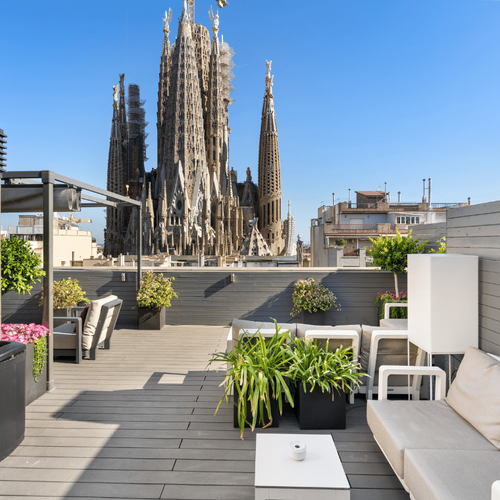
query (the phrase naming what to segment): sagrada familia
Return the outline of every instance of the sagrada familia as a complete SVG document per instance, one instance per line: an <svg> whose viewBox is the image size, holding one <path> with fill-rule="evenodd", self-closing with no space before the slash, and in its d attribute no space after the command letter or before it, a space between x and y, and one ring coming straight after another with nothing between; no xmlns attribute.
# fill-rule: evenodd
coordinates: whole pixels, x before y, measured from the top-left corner
<svg viewBox="0 0 500 500"><path fill-rule="evenodd" d="M271 63L266 61L267 68L258 157L258 187L254 183L248 167L245 183L238 183L236 173L229 165L229 128L228 109L232 102L233 50L223 39L219 40L219 16L210 9L209 15L212 23L212 37L206 27L194 22L195 0L184 0L175 43L171 45L169 38L172 9L163 18L164 34L160 66L157 119L157 168L150 172L145 171L146 151L145 112L138 85L129 85L126 105L124 75L120 75L120 84L114 87L112 124L108 163L107 190L142 201L142 220L137 220L137 212L124 208L107 208L104 255L136 254L136 235L139 223L142 228L144 254L162 253L180 255L295 255L294 222L289 206L287 220L281 221L281 175ZM225 0L216 0L220 8L226 5Z"/></svg>

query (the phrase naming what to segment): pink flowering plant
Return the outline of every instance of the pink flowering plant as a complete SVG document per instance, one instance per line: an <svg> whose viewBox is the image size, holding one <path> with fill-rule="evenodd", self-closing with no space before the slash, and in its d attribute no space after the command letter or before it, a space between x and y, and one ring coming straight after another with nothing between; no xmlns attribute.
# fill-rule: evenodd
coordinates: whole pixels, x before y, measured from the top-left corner
<svg viewBox="0 0 500 500"><path fill-rule="evenodd" d="M27 344L34 343L34 349L33 375L35 382L38 382L37 378L43 371L45 364L47 352L46 337L50 334L50 330L44 326L32 323L30 324L1 324L0 340L5 341L12 341Z"/></svg>
<svg viewBox="0 0 500 500"><path fill-rule="evenodd" d="M338 310L340 310L340 304L338 304L336 296L327 288L320 282L318 283L313 277L306 280L299 280L295 283L292 295L293 307L291 315L296 315L302 311L315 312L319 310L326 311L334 307Z"/></svg>
<svg viewBox="0 0 500 500"><path fill-rule="evenodd" d="M380 291L377 296L375 302L380 315L380 319L384 319L385 309L385 303L408 303L408 296L407 291L401 290L399 293L399 297L397 296L395 291ZM406 319L408 316L408 312L407 308L401 308L391 308L390 313L390 318L399 318Z"/></svg>

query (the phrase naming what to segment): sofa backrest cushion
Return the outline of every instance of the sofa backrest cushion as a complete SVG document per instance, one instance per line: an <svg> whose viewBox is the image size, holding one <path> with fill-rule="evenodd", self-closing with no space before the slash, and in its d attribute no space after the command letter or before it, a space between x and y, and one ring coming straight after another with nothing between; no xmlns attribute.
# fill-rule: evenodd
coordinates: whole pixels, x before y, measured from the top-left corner
<svg viewBox="0 0 500 500"><path fill-rule="evenodd" d="M110 295L97 300L92 301L90 305L83 329L82 342L82 346L83 350L87 350L91 347L94 334L96 333L96 328L97 328L100 317L102 305L110 301L117 299L117 296L113 295ZM109 325L110 318L106 318Z"/></svg>
<svg viewBox="0 0 500 500"><path fill-rule="evenodd" d="M500 449L500 362L479 349L469 346L461 363L455 379L450 388L446 401L450 406L496 447Z"/></svg>

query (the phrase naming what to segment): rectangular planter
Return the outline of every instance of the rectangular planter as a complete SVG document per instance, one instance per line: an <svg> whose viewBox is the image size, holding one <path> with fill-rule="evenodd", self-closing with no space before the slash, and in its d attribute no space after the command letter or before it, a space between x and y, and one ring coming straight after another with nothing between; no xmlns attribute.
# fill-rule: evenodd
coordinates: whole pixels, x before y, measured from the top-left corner
<svg viewBox="0 0 500 500"><path fill-rule="evenodd" d="M271 398L271 412L273 420L272 424L269 426L274 428L279 427L279 416L280 418L279 410L279 405L277 400ZM234 428L238 428L238 407L235 401L233 405L233 418ZM264 425L259 419L256 426L257 427L263 427L269 423L266 415L264 421ZM247 415L251 415L251 407L250 402L247 402ZM251 416L246 419L251 422L252 418ZM244 426L249 429L250 425L247 424Z"/></svg>
<svg viewBox="0 0 500 500"><path fill-rule="evenodd" d="M304 392L303 384L299 383L296 389L295 396L295 410L300 429L346 429L346 394L335 392L335 396L332 401L332 393L325 392L323 393L317 385L311 393L310 386L307 386L307 392Z"/></svg>
<svg viewBox="0 0 500 500"><path fill-rule="evenodd" d="M25 378L25 385L26 389L25 394L25 404L26 406L37 399L46 392L47 386L47 363L45 363L44 369L37 378L36 382L33 375L34 343L30 343L26 345L26 355Z"/></svg>
<svg viewBox="0 0 500 500"><path fill-rule="evenodd" d="M138 325L140 330L160 330L165 326L166 322L166 308L163 308L159 311L151 309L142 308L138 308Z"/></svg>
<svg viewBox="0 0 500 500"><path fill-rule="evenodd" d="M0 341L0 461L7 457L24 440L25 430L25 374L26 352L24 344L8 341Z"/></svg>

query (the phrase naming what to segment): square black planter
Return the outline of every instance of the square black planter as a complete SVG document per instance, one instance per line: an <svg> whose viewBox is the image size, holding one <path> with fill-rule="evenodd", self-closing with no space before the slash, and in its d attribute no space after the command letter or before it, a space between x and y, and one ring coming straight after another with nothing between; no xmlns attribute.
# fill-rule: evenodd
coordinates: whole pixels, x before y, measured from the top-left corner
<svg viewBox="0 0 500 500"><path fill-rule="evenodd" d="M346 392L341 393L335 392L335 396L332 401L332 393L324 392L317 386L310 393L310 385L307 386L307 392L304 392L303 383L297 384L295 395L295 411L300 429L346 429Z"/></svg>
<svg viewBox="0 0 500 500"><path fill-rule="evenodd" d="M165 326L166 322L166 307L159 310L143 308L138 308L138 324L140 330L160 330Z"/></svg>
<svg viewBox="0 0 500 500"><path fill-rule="evenodd" d="M280 417L278 400L274 399L271 399L271 414L273 419L272 424L268 427L272 427L274 428L279 427L279 417ZM234 428L239 428L238 421L238 407L235 401L233 407L233 416ZM258 419L256 427L261 428L265 426L269 423L267 416L266 410L264 409L265 414L263 423ZM247 420L252 421L251 410L251 404L247 400L246 413L248 415ZM245 423L245 428L249 428L251 426Z"/></svg>

